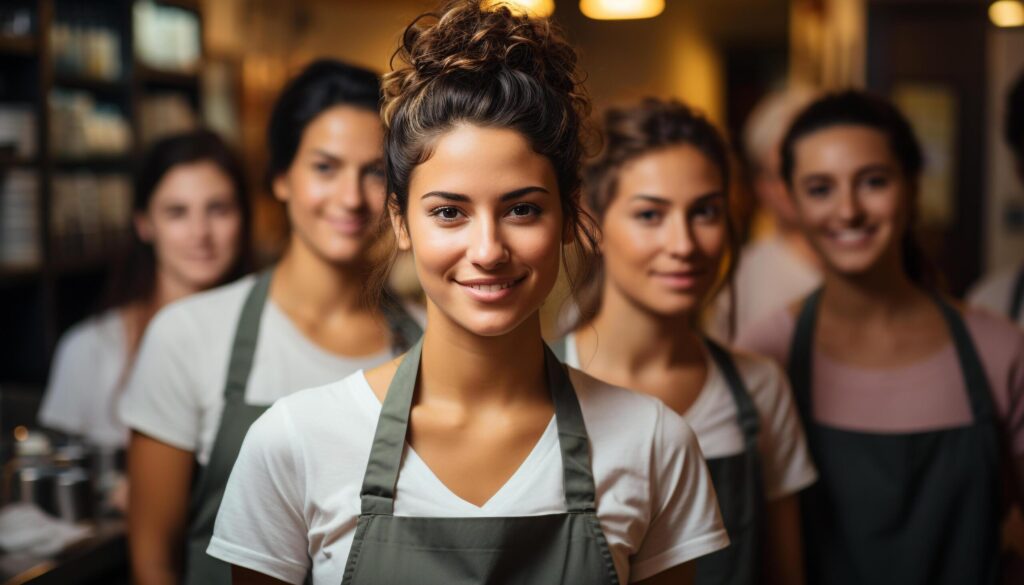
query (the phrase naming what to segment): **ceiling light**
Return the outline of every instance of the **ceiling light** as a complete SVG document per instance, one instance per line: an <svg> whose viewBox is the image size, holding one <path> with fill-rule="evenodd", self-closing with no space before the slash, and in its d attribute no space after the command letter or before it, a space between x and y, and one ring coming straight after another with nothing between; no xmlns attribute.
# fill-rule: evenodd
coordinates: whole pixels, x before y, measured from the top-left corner
<svg viewBox="0 0 1024 585"><path fill-rule="evenodd" d="M664 0L581 0L580 9L588 18L599 20L619 20L651 18L659 15L664 10L665 4Z"/></svg>

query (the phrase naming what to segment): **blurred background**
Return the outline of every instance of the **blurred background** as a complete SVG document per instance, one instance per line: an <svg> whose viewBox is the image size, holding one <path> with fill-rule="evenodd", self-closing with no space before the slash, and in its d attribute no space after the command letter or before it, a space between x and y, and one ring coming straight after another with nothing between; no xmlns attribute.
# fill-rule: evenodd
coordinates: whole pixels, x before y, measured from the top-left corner
<svg viewBox="0 0 1024 585"><path fill-rule="evenodd" d="M0 5L0 397L0 426L5 434L30 407L18 405L42 392L55 345L62 332L97 308L110 267L129 234L133 155L155 139L183 129L209 126L234 145L244 158L255 207L254 245L261 260L273 259L285 240L285 220L263 183L266 120L275 95L290 75L314 57L333 56L385 72L403 25L436 3L422 0L4 0ZM739 145L750 111L765 96L778 89L864 87L894 99L911 118L928 154L921 220L926 243L955 295L962 295L983 272L1024 262L1024 198L1001 134L1005 93L1024 66L1024 2L1018 0L688 0L617 2L649 18L600 20L600 0L530 0L537 10L550 10L580 51L597 113L613 103L646 95L679 97L707 113ZM756 231L754 197L746 195L746 231Z"/></svg>

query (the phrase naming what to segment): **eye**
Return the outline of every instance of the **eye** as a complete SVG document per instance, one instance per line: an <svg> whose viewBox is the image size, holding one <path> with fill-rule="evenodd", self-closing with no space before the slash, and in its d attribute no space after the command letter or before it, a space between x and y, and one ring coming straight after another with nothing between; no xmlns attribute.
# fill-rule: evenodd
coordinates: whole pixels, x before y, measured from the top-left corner
<svg viewBox="0 0 1024 585"><path fill-rule="evenodd" d="M164 208L163 214L169 218L174 219L184 217L187 213L187 209L183 206L172 206Z"/></svg>
<svg viewBox="0 0 1024 585"><path fill-rule="evenodd" d="M868 188L875 189L882 189L887 188L890 182L888 177L884 175L873 175L867 177L864 182Z"/></svg>
<svg viewBox="0 0 1024 585"><path fill-rule="evenodd" d="M831 186L827 183L810 183L805 188L805 192L807 196L818 198L827 196L831 191Z"/></svg>
<svg viewBox="0 0 1024 585"><path fill-rule="evenodd" d="M534 217L540 215L541 211L537 206L530 204L522 203L514 206L509 210L508 215L515 219L529 219Z"/></svg>
<svg viewBox="0 0 1024 585"><path fill-rule="evenodd" d="M220 216L228 215L230 213L234 211L234 205L230 203L226 202L217 202L209 205L207 209L209 213Z"/></svg>
<svg viewBox="0 0 1024 585"><path fill-rule="evenodd" d="M643 223L650 224L657 224L663 217L663 213L657 209L644 209L638 211L633 214L633 217Z"/></svg>
<svg viewBox="0 0 1024 585"><path fill-rule="evenodd" d="M326 175L331 173L336 169L336 164L330 161L322 161L316 161L313 165L314 170L319 174Z"/></svg>
<svg viewBox="0 0 1024 585"><path fill-rule="evenodd" d="M430 215L439 219L443 222L453 222L459 219L460 215L462 215L461 211L457 208L452 206L444 206L435 208L428 213Z"/></svg>
<svg viewBox="0 0 1024 585"><path fill-rule="evenodd" d="M705 202L695 207L691 212L693 217L706 222L713 222L718 220L722 212L721 205L716 202Z"/></svg>

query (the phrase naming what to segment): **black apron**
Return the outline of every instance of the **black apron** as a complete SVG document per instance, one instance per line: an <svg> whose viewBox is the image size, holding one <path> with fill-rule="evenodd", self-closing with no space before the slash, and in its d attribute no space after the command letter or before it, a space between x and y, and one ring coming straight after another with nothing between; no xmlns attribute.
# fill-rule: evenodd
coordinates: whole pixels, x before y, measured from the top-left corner
<svg viewBox="0 0 1024 585"><path fill-rule="evenodd" d="M729 547L696 559L696 585L753 585L758 583L763 564L762 560L765 514L763 479L760 456L757 445L760 422L756 407L729 351L707 337L703 342L726 381L737 410L737 423L744 437L744 452L735 455L706 460L717 496L721 515L730 539ZM563 362L568 359L567 338L562 338L552 343L552 349Z"/></svg>
<svg viewBox="0 0 1024 585"><path fill-rule="evenodd" d="M263 309L268 297L272 271L268 269L258 275L243 305L232 344L227 379L224 388L224 404L219 425L207 465L200 468L191 493L186 547L185 580L186 585L231 585L230 565L205 553L213 533L215 521L229 476L246 434L252 423L268 409L270 405L253 405L245 402L245 391L253 363ZM396 353L403 351L421 335L421 328L412 318L395 304L388 303L383 310L392 334L392 349Z"/></svg>
<svg viewBox="0 0 1024 585"><path fill-rule="evenodd" d="M821 296L820 289L807 298L799 316L791 348L789 371L811 451L819 470L819 481L804 492L801 503L808 585L987 585L998 583L1000 508L999 445L989 384L971 338L959 313L936 295L935 299L948 325L960 363L973 418L968 426L926 432L885 434L844 430L816 423L813 416L812 365L814 327Z"/></svg>
<svg viewBox="0 0 1024 585"><path fill-rule="evenodd" d="M1012 290L1008 315L1015 324L1019 321L1024 305L1024 266L1022 266L1016 276Z"/></svg>
<svg viewBox="0 0 1024 585"><path fill-rule="evenodd" d="M382 406L361 491L361 511L341 585L570 585L618 585L616 569L596 512L595 485L590 463L590 444L577 398L565 367L546 349L545 366L548 386L553 400L561 453L566 512L536 516L512 517L406 517L393 515L396 485L407 435L410 412L418 375L422 340L409 351L396 372Z"/></svg>

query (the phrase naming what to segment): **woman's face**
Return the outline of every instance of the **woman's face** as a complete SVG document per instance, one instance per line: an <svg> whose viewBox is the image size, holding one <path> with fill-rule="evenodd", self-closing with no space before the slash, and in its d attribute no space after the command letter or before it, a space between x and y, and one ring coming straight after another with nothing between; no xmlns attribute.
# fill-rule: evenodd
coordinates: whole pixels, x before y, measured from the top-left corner
<svg viewBox="0 0 1024 585"><path fill-rule="evenodd" d="M617 189L602 218L603 237L601 247L606 279L606 292L610 288L633 303L659 315L673 316L698 310L717 279L721 262L727 246L726 196L722 172L708 157L691 145L679 145L656 150L627 162L619 171Z"/></svg>
<svg viewBox="0 0 1024 585"><path fill-rule="evenodd" d="M172 279L186 288L200 290L216 285L224 278L237 260L241 243L242 221L236 192L229 176L214 163L207 160L173 166L158 183L146 211L136 216L135 223L140 239L153 245L159 273Z"/></svg>
<svg viewBox="0 0 1024 585"><path fill-rule="evenodd" d="M792 189L802 228L827 265L838 273L854 275L866 272L886 261L899 266L902 236L906 231L913 187L905 176L885 134L869 127L850 125L839 125L819 130L803 137L795 144Z"/></svg>
<svg viewBox="0 0 1024 585"><path fill-rule="evenodd" d="M383 165L383 130L378 114L369 110L347 106L336 106L315 117L305 129L296 155L287 172L277 177L273 184L275 196L286 204L294 241L305 246L317 256L328 262L339 264L362 263L373 241L385 198L385 183Z"/></svg>
<svg viewBox="0 0 1024 585"><path fill-rule="evenodd" d="M536 153L524 137L514 130L460 125L436 139L429 159L415 168L411 176L407 212L404 218L391 211L400 247L412 250L418 277L431 305L464 329L481 336L497 336L512 331L537 312L557 280L564 229L556 176L549 159Z"/></svg>

